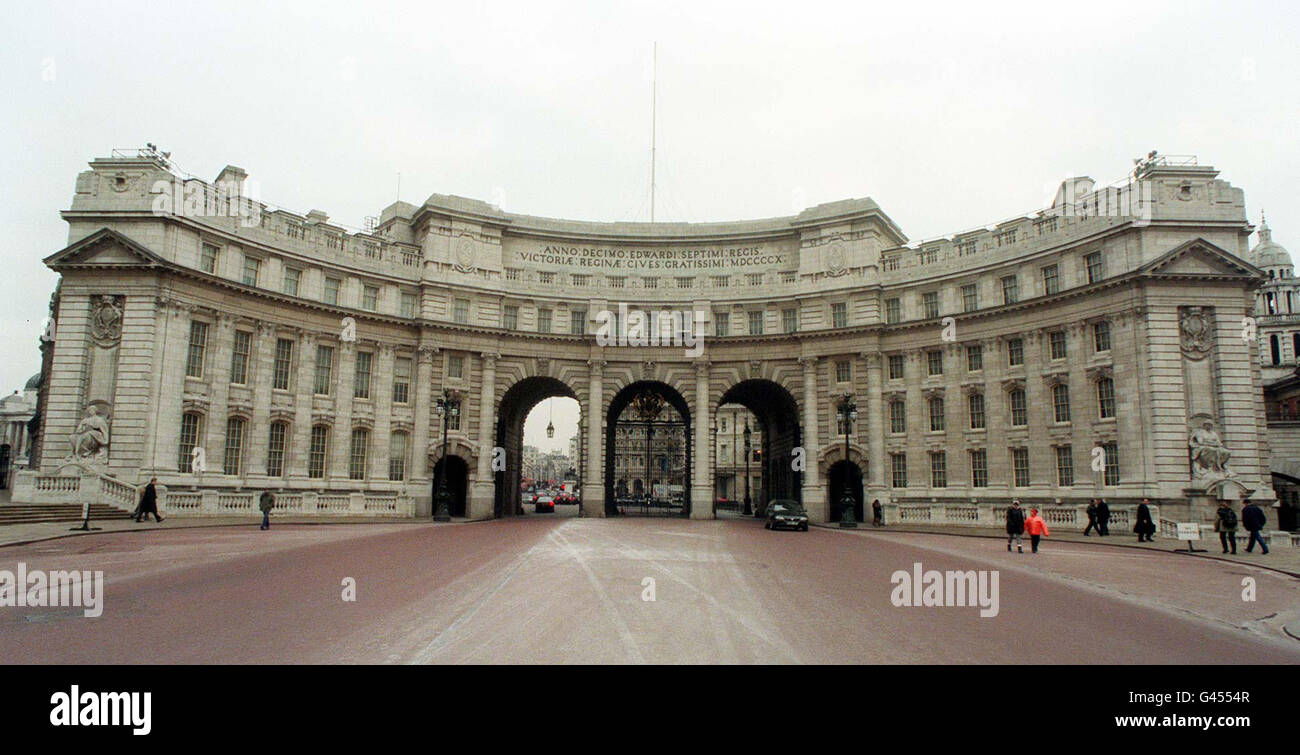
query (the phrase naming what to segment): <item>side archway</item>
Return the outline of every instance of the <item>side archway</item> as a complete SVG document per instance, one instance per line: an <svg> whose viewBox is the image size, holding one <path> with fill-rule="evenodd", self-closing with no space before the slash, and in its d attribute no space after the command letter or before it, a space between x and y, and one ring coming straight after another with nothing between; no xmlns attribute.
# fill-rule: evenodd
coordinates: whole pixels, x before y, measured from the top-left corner
<svg viewBox="0 0 1300 755"><path fill-rule="evenodd" d="M789 499L802 502L802 475L795 467L796 449L802 448L802 434L797 404L788 389L773 380L757 378L739 381L724 393L715 412L725 405L732 404L743 406L757 418L759 442L751 451L750 462L757 464L761 474L760 496L753 507L756 516L765 516L768 501L779 499ZM737 444L737 451L731 458L741 460L737 467L743 467L743 449ZM813 463L812 459L802 459L805 464Z"/></svg>

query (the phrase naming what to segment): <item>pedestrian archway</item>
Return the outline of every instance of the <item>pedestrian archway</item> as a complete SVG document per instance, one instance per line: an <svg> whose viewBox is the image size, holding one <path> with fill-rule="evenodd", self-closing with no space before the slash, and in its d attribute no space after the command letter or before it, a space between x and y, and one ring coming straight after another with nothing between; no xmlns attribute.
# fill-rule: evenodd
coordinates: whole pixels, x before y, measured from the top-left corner
<svg viewBox="0 0 1300 755"><path fill-rule="evenodd" d="M605 516L617 516L621 514L676 515L689 517L692 505L701 505L691 500L690 472L692 455L691 417L687 401L671 386L660 381L642 380L630 384L614 396L606 417L605 492ZM615 480L632 479L628 495L620 495Z"/></svg>
<svg viewBox="0 0 1300 755"><path fill-rule="evenodd" d="M842 459L830 465L827 473L828 491L829 521L836 522L841 521L843 508L841 504L846 485L854 501L854 511L855 521L859 523L864 522L864 478L860 467L855 462Z"/></svg>
<svg viewBox="0 0 1300 755"><path fill-rule="evenodd" d="M802 475L794 469L795 449L801 447L801 430L797 406L793 397L785 387L775 381L763 379L748 379L735 384L722 396L717 412L721 416L723 406L730 404L744 406L756 419L757 427L751 429L759 436L752 441L749 463L755 466L761 476L758 494L753 496L753 509L756 516L765 516L767 502L776 499L802 500ZM724 441L728 434L737 436L730 457L734 462L733 478L744 480L745 457L743 449L743 441L738 434L743 428L730 427L726 429L717 424L717 436ZM805 458L804 463L813 463Z"/></svg>
<svg viewBox="0 0 1300 755"><path fill-rule="evenodd" d="M577 399L576 393L565 383L555 378L546 376L534 376L522 379L509 388L502 398L496 415L498 419L495 437L496 443L505 453L504 470L494 473L495 483L494 516L499 517L524 515L522 489L524 466L524 424L531 411L544 400L554 397ZM574 466L580 468L580 460L573 460Z"/></svg>

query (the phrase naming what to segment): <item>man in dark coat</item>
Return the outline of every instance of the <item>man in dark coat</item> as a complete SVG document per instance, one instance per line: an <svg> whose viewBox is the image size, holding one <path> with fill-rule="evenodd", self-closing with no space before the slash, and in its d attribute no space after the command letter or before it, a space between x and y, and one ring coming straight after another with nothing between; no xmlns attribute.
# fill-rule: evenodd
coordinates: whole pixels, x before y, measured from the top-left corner
<svg viewBox="0 0 1300 755"><path fill-rule="evenodd" d="M1254 544L1258 542L1262 550L1262 555L1267 555L1269 551L1260 534L1261 531L1266 524L1266 516L1260 507L1253 502L1249 502L1243 508L1241 514L1241 524L1250 532L1246 552L1251 553Z"/></svg>
<svg viewBox="0 0 1300 755"><path fill-rule="evenodd" d="M1022 537L1025 526L1025 517L1018 500L1014 500L1006 515L1006 528L1008 535L1007 549L1010 553L1013 540L1019 552L1023 553Z"/></svg>
<svg viewBox="0 0 1300 755"><path fill-rule="evenodd" d="M157 523L161 523L163 519L159 514L157 508L157 497L155 485L158 479L154 476L146 486L142 494L135 521L140 523L142 518L151 513L153 514Z"/></svg>
<svg viewBox="0 0 1300 755"><path fill-rule="evenodd" d="M1110 512L1108 504L1103 499L1099 499L1096 510L1098 532L1100 536L1109 536L1109 531L1108 526L1110 518Z"/></svg>
<svg viewBox="0 0 1300 755"><path fill-rule="evenodd" d="M1150 512L1148 499L1145 499L1138 505L1136 513L1136 521L1134 527L1134 531L1138 536L1138 542L1152 542L1152 536L1156 530L1156 528Z"/></svg>
<svg viewBox="0 0 1300 755"><path fill-rule="evenodd" d="M1090 532L1095 529L1100 532L1097 522L1097 500L1092 498L1086 510L1088 522L1083 534L1090 537Z"/></svg>
<svg viewBox="0 0 1300 755"><path fill-rule="evenodd" d="M877 498L872 502L873 518L873 526L877 527L883 525L883 513L882 506Z"/></svg>
<svg viewBox="0 0 1300 755"><path fill-rule="evenodd" d="M270 526L269 519L269 514L274 507L275 501L274 495L268 490L262 493L259 500L259 507L263 514L263 519L260 530L268 530Z"/></svg>

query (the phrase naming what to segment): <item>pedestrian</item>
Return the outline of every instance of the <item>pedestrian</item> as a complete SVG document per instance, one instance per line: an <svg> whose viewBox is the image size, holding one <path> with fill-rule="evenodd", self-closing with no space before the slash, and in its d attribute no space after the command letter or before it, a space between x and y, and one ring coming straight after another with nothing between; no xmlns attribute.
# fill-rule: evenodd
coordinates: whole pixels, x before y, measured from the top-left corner
<svg viewBox="0 0 1300 755"><path fill-rule="evenodd" d="M1220 500L1216 515L1214 528L1219 535L1223 553L1236 555L1237 549L1235 534L1238 523L1238 517L1228 501Z"/></svg>
<svg viewBox="0 0 1300 755"><path fill-rule="evenodd" d="M1153 542L1152 536L1156 530L1155 524L1151 516L1149 505L1149 499L1145 499L1138 505L1136 513L1136 521L1134 527L1134 531L1138 536L1138 542Z"/></svg>
<svg viewBox="0 0 1300 755"><path fill-rule="evenodd" d="M872 504L873 516L873 526L879 527L883 525L883 511L882 506L878 499L874 499Z"/></svg>
<svg viewBox="0 0 1300 755"><path fill-rule="evenodd" d="M1097 511L1097 499L1091 499L1087 507L1087 513L1088 523L1083 534L1090 537L1090 531L1097 528L1097 523L1096 519Z"/></svg>
<svg viewBox="0 0 1300 755"><path fill-rule="evenodd" d="M1018 552L1023 553L1022 535L1025 529L1025 520L1023 511L1018 500L1014 500L1007 510L1006 517L1006 530L1008 534L1007 549L1009 553L1012 548L1012 541L1016 545Z"/></svg>
<svg viewBox="0 0 1300 755"><path fill-rule="evenodd" d="M260 530L269 530L269 514L274 507L275 503L275 496L268 490L261 494L259 502L259 507L263 514L263 519Z"/></svg>
<svg viewBox="0 0 1300 755"><path fill-rule="evenodd" d="M1261 537L1260 533L1266 523L1266 516L1260 507L1252 502L1248 502L1243 508L1241 515L1241 524L1250 532L1246 552L1251 553L1254 544L1258 542L1262 550L1262 555L1268 555L1269 549Z"/></svg>
<svg viewBox="0 0 1300 755"><path fill-rule="evenodd" d="M1035 555L1038 551L1041 536L1050 536L1050 532L1045 521L1039 514L1037 508L1030 508L1030 515L1025 523L1025 531L1030 535L1032 551Z"/></svg>
<svg viewBox="0 0 1300 755"><path fill-rule="evenodd" d="M1099 535L1104 537L1109 535L1108 525L1110 520L1110 512L1109 507L1104 499L1099 499L1097 506L1097 522Z"/></svg>
<svg viewBox="0 0 1300 755"><path fill-rule="evenodd" d="M161 523L164 519L158 514L156 487L157 478L153 477L145 487L136 511L136 516L135 521L138 523L149 514L153 514L157 523Z"/></svg>

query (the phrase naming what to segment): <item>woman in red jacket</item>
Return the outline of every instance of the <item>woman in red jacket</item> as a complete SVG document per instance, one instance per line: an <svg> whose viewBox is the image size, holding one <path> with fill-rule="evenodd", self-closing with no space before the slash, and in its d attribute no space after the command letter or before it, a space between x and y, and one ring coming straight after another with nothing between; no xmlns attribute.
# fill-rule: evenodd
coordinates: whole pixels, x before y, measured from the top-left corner
<svg viewBox="0 0 1300 755"><path fill-rule="evenodd" d="M1036 508L1030 508L1030 514L1025 523L1025 531L1030 535L1031 541L1032 553L1037 553L1041 536L1050 536L1050 532L1045 521L1040 515Z"/></svg>

